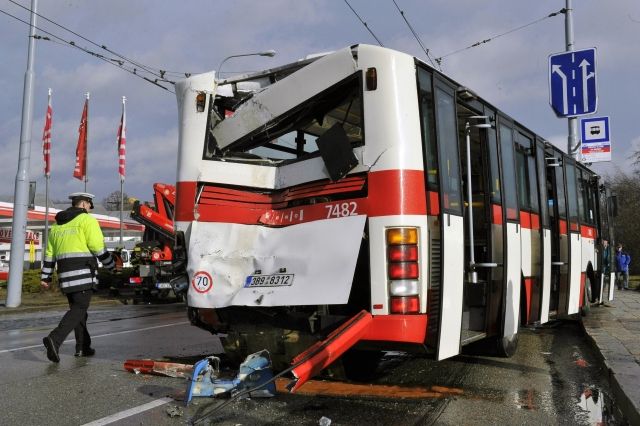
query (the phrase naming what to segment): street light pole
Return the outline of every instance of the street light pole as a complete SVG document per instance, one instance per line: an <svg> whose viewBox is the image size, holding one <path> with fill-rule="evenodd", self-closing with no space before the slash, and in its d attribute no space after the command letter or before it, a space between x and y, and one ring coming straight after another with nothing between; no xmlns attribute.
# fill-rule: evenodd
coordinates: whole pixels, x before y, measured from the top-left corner
<svg viewBox="0 0 640 426"><path fill-rule="evenodd" d="M578 139L578 126L577 117L568 117L568 136L567 153L578 161L580 156L580 142ZM574 41L572 0L566 0L565 25L566 51L568 52L574 50Z"/></svg>
<svg viewBox="0 0 640 426"><path fill-rule="evenodd" d="M223 64L228 60L232 58L242 57L249 56L263 56L272 57L276 55L276 51L274 50L268 50L266 51L243 54L231 55L224 58L216 69L217 76L221 74L220 70L221 70Z"/></svg>
<svg viewBox="0 0 640 426"><path fill-rule="evenodd" d="M22 282L23 274L28 200L30 159L33 109L34 65L37 6L37 0L31 0L30 34L28 46L28 54L27 67L24 79L21 130L18 168L15 181L14 201L9 276L7 294L6 307L18 307L21 303Z"/></svg>

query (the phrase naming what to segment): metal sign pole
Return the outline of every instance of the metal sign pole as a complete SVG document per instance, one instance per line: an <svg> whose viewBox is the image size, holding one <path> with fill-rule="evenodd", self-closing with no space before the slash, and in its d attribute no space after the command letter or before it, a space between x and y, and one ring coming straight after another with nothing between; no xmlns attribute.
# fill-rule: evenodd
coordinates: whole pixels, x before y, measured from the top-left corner
<svg viewBox="0 0 640 426"><path fill-rule="evenodd" d="M568 138L567 151L568 155L572 156L578 161L580 157L580 142L578 138L578 121L577 117L568 117ZM567 52L574 50L573 17L572 0L566 0L565 26L566 48Z"/></svg>
<svg viewBox="0 0 640 426"><path fill-rule="evenodd" d="M9 276L6 305L8 307L18 307L21 303L22 280L23 276L25 244L29 180L30 155L31 147L31 133L33 110L34 66L37 4L37 0L31 0L30 35L29 39L27 68L24 79L22 117L18 169L15 181L14 203Z"/></svg>

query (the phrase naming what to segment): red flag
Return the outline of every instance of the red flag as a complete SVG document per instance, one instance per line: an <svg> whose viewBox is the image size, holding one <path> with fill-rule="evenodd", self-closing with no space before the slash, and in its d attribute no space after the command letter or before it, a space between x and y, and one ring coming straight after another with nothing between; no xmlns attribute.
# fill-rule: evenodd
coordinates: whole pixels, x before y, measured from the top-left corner
<svg viewBox="0 0 640 426"><path fill-rule="evenodd" d="M117 139L118 145L118 156L119 160L118 165L119 165L118 169L120 177L120 179L124 181L125 177L126 155L126 116L125 99L123 96L123 108L122 112L120 125L118 131Z"/></svg>
<svg viewBox="0 0 640 426"><path fill-rule="evenodd" d="M47 178L50 176L50 162L51 140L52 116L51 93L49 93L48 105L46 115L45 122L42 139L43 141L44 173Z"/></svg>
<svg viewBox="0 0 640 426"><path fill-rule="evenodd" d="M88 104L88 98L85 103L79 128L79 136L76 151L76 161L73 176L74 177L80 180L84 180L86 176L86 156L87 146Z"/></svg>

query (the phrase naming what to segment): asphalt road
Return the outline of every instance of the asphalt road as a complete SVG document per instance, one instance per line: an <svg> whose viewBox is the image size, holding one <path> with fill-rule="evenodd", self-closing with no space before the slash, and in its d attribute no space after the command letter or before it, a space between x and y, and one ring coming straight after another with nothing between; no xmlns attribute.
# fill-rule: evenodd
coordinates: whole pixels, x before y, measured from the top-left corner
<svg viewBox="0 0 640 426"><path fill-rule="evenodd" d="M61 349L61 363L53 364L47 360L41 340L57 323L64 311L0 316L0 424L46 425L177 425L210 414L201 424L242 425L318 425L323 416L334 425L386 425L551 424L594 425L601 421L610 424L626 424L611 399L605 372L575 322L557 322L542 328L521 330L519 349L511 359L463 355L438 363L425 357L400 353L387 353L372 379L373 388L395 385L431 391L418 399L399 398L392 392L381 397L348 392L341 396L281 394L269 399L249 399L234 401L216 411L219 399L199 398L187 408L180 400L188 383L183 379L128 373L122 367L126 359L150 358L189 363L222 350L217 338L188 324L183 304L99 307L90 310L89 325L97 355L91 358L74 358L74 342L66 342Z"/></svg>

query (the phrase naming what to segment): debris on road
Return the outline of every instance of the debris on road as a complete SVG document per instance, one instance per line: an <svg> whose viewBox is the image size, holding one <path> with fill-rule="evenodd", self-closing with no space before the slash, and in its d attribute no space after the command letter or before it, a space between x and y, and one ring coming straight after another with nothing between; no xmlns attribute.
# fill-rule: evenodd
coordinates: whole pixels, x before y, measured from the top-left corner
<svg viewBox="0 0 640 426"><path fill-rule="evenodd" d="M125 370L137 374L143 373L146 374L153 374L179 378L190 378L193 370L193 366L188 364L173 363L169 362L157 361L149 359L143 359L141 360L126 360L124 364Z"/></svg>
<svg viewBox="0 0 640 426"><path fill-rule="evenodd" d="M273 378L270 356L268 350L262 350L248 356L240 366L238 373L234 379L224 379L220 377L220 358L213 356L208 357L196 363L193 367L192 378L187 388L185 403L188 404L194 396L216 396L227 393L233 396L247 390L259 387L248 393L245 397L275 397L276 390Z"/></svg>
<svg viewBox="0 0 640 426"><path fill-rule="evenodd" d="M167 407L165 411L166 411L167 415L172 418L175 417L179 417L183 416L184 412L182 408L181 408L176 405L172 405L168 407Z"/></svg>
<svg viewBox="0 0 640 426"><path fill-rule="evenodd" d="M319 426L330 426L331 424L331 419L327 417L323 416L322 416L318 422Z"/></svg>

